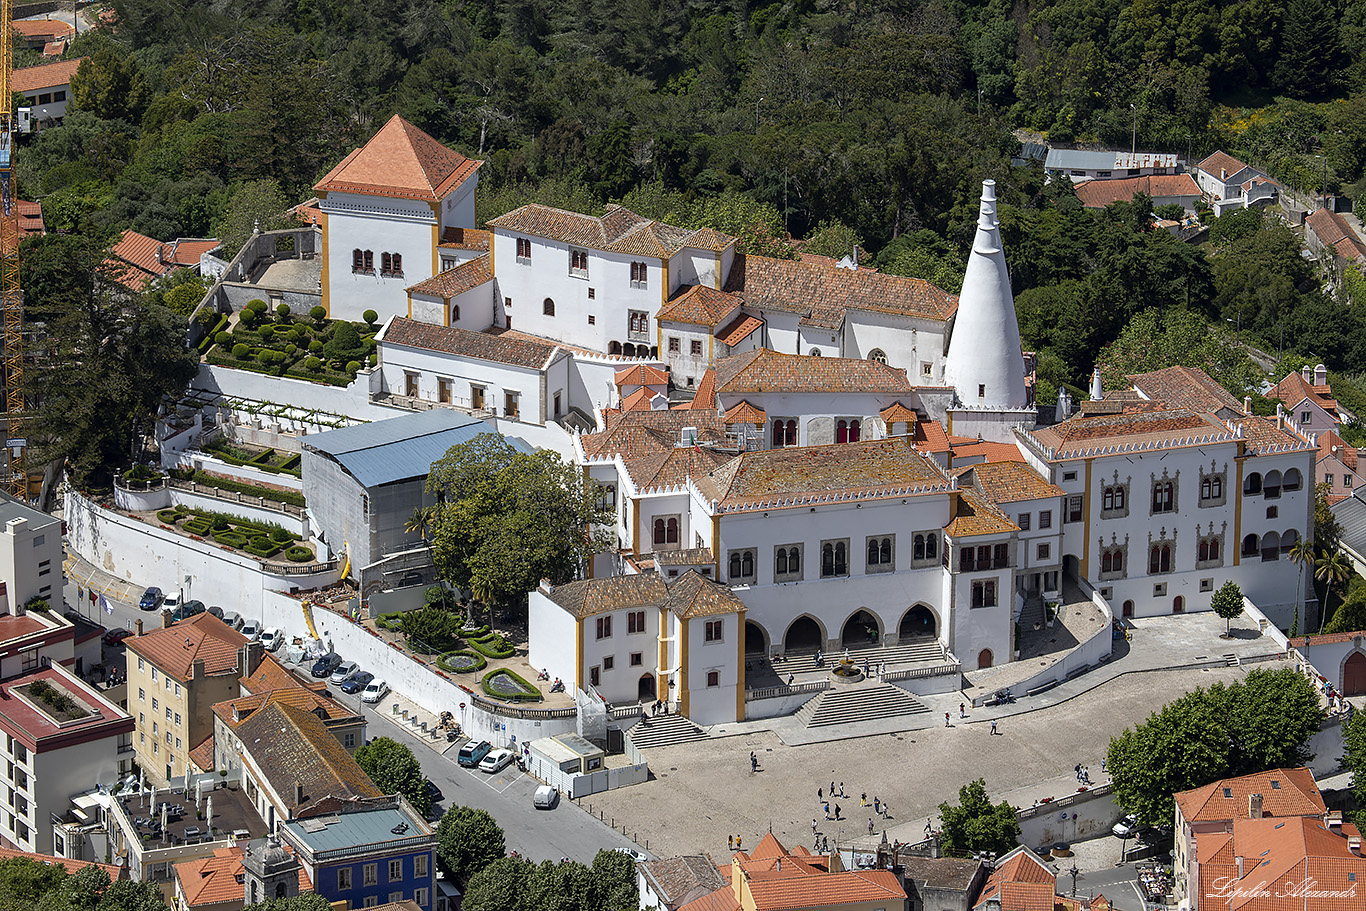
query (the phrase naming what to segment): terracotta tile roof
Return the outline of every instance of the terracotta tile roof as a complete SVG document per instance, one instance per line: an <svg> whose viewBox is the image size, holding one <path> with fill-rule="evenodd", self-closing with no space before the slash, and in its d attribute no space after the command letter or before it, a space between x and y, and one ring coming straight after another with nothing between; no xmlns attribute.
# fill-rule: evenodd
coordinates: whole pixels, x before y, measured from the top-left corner
<svg viewBox="0 0 1366 911"><path fill-rule="evenodd" d="M981 866L981 861L942 857L925 857L913 855L899 855L898 862L904 867L906 879L927 885L932 888L963 890L970 888Z"/></svg>
<svg viewBox="0 0 1366 911"><path fill-rule="evenodd" d="M578 619L615 610L662 605L667 597L667 588L664 578L653 572L575 581L554 587L547 597Z"/></svg>
<svg viewBox="0 0 1366 911"><path fill-rule="evenodd" d="M73 874L87 867L98 867L110 876L111 881L117 882L124 872L120 865L62 858L4 847L0 847L0 861L18 858L46 865L57 865L63 867L68 874Z"/></svg>
<svg viewBox="0 0 1366 911"><path fill-rule="evenodd" d="M41 203L22 200L16 200L16 206L20 235L25 236L32 234L45 234L45 226Z"/></svg>
<svg viewBox="0 0 1366 911"><path fill-rule="evenodd" d="M1240 428L1246 441L1245 451L1251 455L1258 455L1281 451L1299 449L1307 450L1314 448L1310 443L1292 430L1289 424L1283 427L1278 425L1277 419L1254 416L1250 416L1231 422L1235 428Z"/></svg>
<svg viewBox="0 0 1366 911"><path fill-rule="evenodd" d="M170 266L164 259L164 246L161 242L127 229L112 248L110 265L121 274L120 283L136 291L141 290L154 279L169 270Z"/></svg>
<svg viewBox="0 0 1366 911"><path fill-rule="evenodd" d="M710 548L706 547L668 551L656 551L653 556L657 566L689 566L713 564L714 560Z"/></svg>
<svg viewBox="0 0 1366 911"><path fill-rule="evenodd" d="M211 772L215 771L214 754L214 737L210 735L189 751L189 759L203 772Z"/></svg>
<svg viewBox="0 0 1366 911"><path fill-rule="evenodd" d="M997 461L970 466L960 478L960 485L964 483L973 485L995 503L1008 503L1064 496L1063 490L1045 480L1027 464L1021 461Z"/></svg>
<svg viewBox="0 0 1366 911"><path fill-rule="evenodd" d="M1289 374L1281 381L1265 393L1266 398L1279 400L1292 409L1308 398L1338 419L1337 402L1333 395L1330 383L1320 386L1307 382L1299 372Z"/></svg>
<svg viewBox="0 0 1366 911"><path fill-rule="evenodd" d="M695 410L712 411L716 410L715 389L715 369L709 367L704 373L698 385L693 399L685 406L685 410Z"/></svg>
<svg viewBox="0 0 1366 911"><path fill-rule="evenodd" d="M74 31L71 25L60 20L46 19L32 19L28 20L16 20L12 21L13 30L28 39L44 38L48 39L68 36Z"/></svg>
<svg viewBox="0 0 1366 911"><path fill-rule="evenodd" d="M681 440L681 431L688 426L697 428L697 443L725 442L726 438L721 418L713 411L695 411L672 409L667 411L623 412L611 417L603 430L579 437L586 456L592 459L610 459L619 454L626 464L646 456L667 452L689 441Z"/></svg>
<svg viewBox="0 0 1366 911"><path fill-rule="evenodd" d="M714 471L693 481L702 494L715 502L720 512L759 508L772 509L811 505L815 503L898 496L947 491L947 480L927 457L915 451L900 437L878 440L810 447L795 447L746 452Z"/></svg>
<svg viewBox="0 0 1366 911"><path fill-rule="evenodd" d="M11 79L11 87L17 93L28 93L68 85L71 78L87 58L83 57L75 59L63 60L34 66L18 68L13 71Z"/></svg>
<svg viewBox="0 0 1366 911"><path fill-rule="evenodd" d="M1332 246L1338 254L1350 260L1366 260L1366 245L1340 214L1320 209L1306 218L1306 223L1322 244Z"/></svg>
<svg viewBox="0 0 1366 911"><path fill-rule="evenodd" d="M925 420L914 423L910 439L916 449L921 451L935 453L952 451L952 445L943 427L935 420Z"/></svg>
<svg viewBox="0 0 1366 911"><path fill-rule="evenodd" d="M338 192L433 201L439 201L477 171L482 162L471 160L447 147L396 114L363 146L351 153L314 187L320 193Z"/></svg>
<svg viewBox="0 0 1366 911"><path fill-rule="evenodd" d="M1357 471L1358 463L1358 451L1356 447L1349 445L1337 434L1331 431L1326 431L1319 434L1317 439L1320 452L1317 460L1320 465L1327 459L1336 459L1353 472Z"/></svg>
<svg viewBox="0 0 1366 911"><path fill-rule="evenodd" d="M978 440L973 440L966 443L952 445L952 451L955 459L981 456L988 462L1015 461L1024 461L1024 456L1015 444Z"/></svg>
<svg viewBox="0 0 1366 911"><path fill-rule="evenodd" d="M660 451L626 462L626 469L637 489L644 491L655 489L675 489L685 487L688 479L702 477L715 470L735 457L734 452L721 451L710 447L699 447L685 446Z"/></svg>
<svg viewBox="0 0 1366 911"><path fill-rule="evenodd" d="M1366 858L1349 850L1347 836L1360 836L1352 825L1343 825L1341 833L1332 831L1322 820L1309 818L1287 819L1233 819L1232 831L1196 834L1196 854L1199 865L1199 882L1190 885L1207 899L1216 897L1218 907L1238 911L1329 911L1360 906L1359 882L1366 880Z"/></svg>
<svg viewBox="0 0 1366 911"><path fill-rule="evenodd" d="M537 204L530 204L488 221L490 227L559 241L576 246L630 254L667 258L687 247L712 250L722 249L735 240L707 229L695 231L647 219L618 205L609 205L605 214L600 218Z"/></svg>
<svg viewBox="0 0 1366 911"><path fill-rule="evenodd" d="M1220 177L1221 171L1226 172L1227 176L1231 178L1239 171L1247 167L1244 163L1221 151L1217 151L1198 164L1197 168L1217 178Z"/></svg>
<svg viewBox="0 0 1366 911"><path fill-rule="evenodd" d="M326 694L299 685L248 695L218 703L213 706L213 712L232 730L245 723L259 710L269 704L274 703L290 706L320 715L324 722L360 722L363 718Z"/></svg>
<svg viewBox="0 0 1366 911"><path fill-rule="evenodd" d="M1125 179L1088 180L1076 185L1075 192L1085 208L1101 208L1115 202L1131 200L1136 193L1143 193L1151 197L1200 197L1202 192L1194 179L1188 174L1142 176Z"/></svg>
<svg viewBox="0 0 1366 911"><path fill-rule="evenodd" d="M188 907L210 906L230 902L242 902L245 887L242 880L244 848L236 845L217 848L212 856L175 864L174 870ZM298 872L299 893L312 892L313 886L305 868L301 865ZM284 846L285 850L293 854L292 848Z"/></svg>
<svg viewBox="0 0 1366 911"><path fill-rule="evenodd" d="M199 659L204 660L204 673L210 676L237 672L239 665L239 651L247 642L246 638L211 614L203 613L169 627L152 630L141 636L134 636L125 640L126 647L157 667L164 673L183 683L189 680L193 662Z"/></svg>
<svg viewBox="0 0 1366 911"><path fill-rule="evenodd" d="M64 38L58 40L50 41L45 44L42 51L43 56L56 58L65 53L70 44L68 40Z"/></svg>
<svg viewBox="0 0 1366 911"><path fill-rule="evenodd" d="M1311 637L1303 636L1289 639L1289 646L1297 648L1303 648L1309 646L1311 638L1314 645L1341 643L1351 641L1358 637L1366 637L1366 630L1353 631L1322 635L1316 635Z"/></svg>
<svg viewBox="0 0 1366 911"><path fill-rule="evenodd" d="M452 249L487 251L489 247L490 232L484 230L454 226L447 226L443 230L438 247Z"/></svg>
<svg viewBox="0 0 1366 911"><path fill-rule="evenodd" d="M843 322L845 310L871 311L932 320L947 320L956 310L958 298L923 280L743 254L736 255L725 286L725 291L743 293L746 307L753 311L776 310L801 314L812 325L837 327Z"/></svg>
<svg viewBox="0 0 1366 911"><path fill-rule="evenodd" d="M236 728L244 749L291 811L329 796L341 798L382 796L379 790L319 718L310 711L272 700ZM301 804L295 800L296 786L303 786L303 799Z"/></svg>
<svg viewBox="0 0 1366 911"><path fill-rule="evenodd" d="M614 385L619 387L627 385L642 386L666 386L668 382L668 376L667 372L657 367L646 365L636 365L616 371L614 375Z"/></svg>
<svg viewBox="0 0 1366 911"><path fill-rule="evenodd" d="M1182 366L1175 366L1147 373L1130 375L1127 378L1135 388L1148 399L1162 402L1173 408L1180 408L1201 413L1216 413L1222 408L1228 408L1238 413L1242 413L1241 403L1203 371Z"/></svg>
<svg viewBox="0 0 1366 911"><path fill-rule="evenodd" d="M279 689L304 688L320 691L326 689L326 682L314 680L304 681L290 672L270 653L265 653L252 673L241 678L239 682L240 689L244 695L259 694Z"/></svg>
<svg viewBox="0 0 1366 911"><path fill-rule="evenodd" d="M765 424L767 419L766 412L762 409L750 403L746 400L742 400L739 404L731 407L725 414L725 421L727 425L739 423L755 424L761 426Z"/></svg>
<svg viewBox="0 0 1366 911"><path fill-rule="evenodd" d="M913 391L904 369L892 367L877 361L845 358L812 357L780 353L764 347L746 352L721 358L716 362L716 388L719 393L736 394L782 392L903 394Z"/></svg>
<svg viewBox="0 0 1366 911"><path fill-rule="evenodd" d="M731 887L727 885L701 897L687 902L679 907L678 911L742 911L741 906L736 900Z"/></svg>
<svg viewBox="0 0 1366 911"><path fill-rule="evenodd" d="M1212 435L1216 437L1232 436L1229 428L1213 418L1181 409L1143 412L1127 411L1121 413L1079 414L1053 426L1036 430L1032 435L1042 444L1055 450L1053 459L1074 458L1081 453L1104 447L1120 445L1181 445L1184 440L1206 440Z"/></svg>
<svg viewBox="0 0 1366 911"><path fill-rule="evenodd" d="M407 288L407 292L439 297L448 301L458 295L491 282L493 278L488 253L443 271L434 276Z"/></svg>
<svg viewBox="0 0 1366 911"><path fill-rule="evenodd" d="M621 401L621 411L646 411L653 410L653 399L661 394L643 385Z"/></svg>
<svg viewBox="0 0 1366 911"><path fill-rule="evenodd" d="M741 314L727 326L716 334L717 339L729 347L734 347L763 325L763 320L748 314Z"/></svg>
<svg viewBox="0 0 1366 911"><path fill-rule="evenodd" d="M201 255L210 251L220 245L220 240L212 238L180 238L167 245L166 255L170 262L182 267L197 267L200 262Z"/></svg>
<svg viewBox="0 0 1366 911"><path fill-rule="evenodd" d="M1327 811L1311 770L1301 767L1290 769L1277 769L1214 782L1199 788L1177 793L1173 797L1187 823L1228 821L1248 814L1248 797L1255 793L1263 794L1263 815L1278 817L1323 816ZM1325 641L1318 637L1313 637L1315 642ZM1224 796L1226 788L1230 796Z"/></svg>
<svg viewBox="0 0 1366 911"><path fill-rule="evenodd" d="M695 570L688 570L675 579L669 579L664 607L681 619L737 613L746 610L745 604L725 585L704 577Z"/></svg>
<svg viewBox="0 0 1366 911"><path fill-rule="evenodd" d="M472 359L488 361L532 369L544 369L550 362L558 349L553 343L538 342L486 332L478 332L457 327L446 327L395 316L384 332L381 344L391 344L445 353Z"/></svg>
<svg viewBox="0 0 1366 911"><path fill-rule="evenodd" d="M979 493L971 488L960 489L960 493L956 515L943 530L951 537L968 537L1017 531L1018 527L1005 513Z"/></svg>
<svg viewBox="0 0 1366 911"><path fill-rule="evenodd" d="M307 225L322 225L322 214L320 208L320 201L316 196L311 198L289 209L288 213L294 216Z"/></svg>
<svg viewBox="0 0 1366 911"><path fill-rule="evenodd" d="M1054 911L1055 902L1056 874L1031 851L1022 846L1008 853L991 873L977 899L975 907L980 909L992 902L1003 911Z"/></svg>
<svg viewBox="0 0 1366 911"><path fill-rule="evenodd" d="M715 891L725 886L726 881L709 857L701 854L639 863L636 868L654 893L659 896L667 908L675 908Z"/></svg>
<svg viewBox="0 0 1366 911"><path fill-rule="evenodd" d="M670 321L715 328L743 303L739 295L729 294L701 285L690 285L679 289L656 314L657 321Z"/></svg>
<svg viewBox="0 0 1366 911"><path fill-rule="evenodd" d="M889 427L894 423L905 423L914 424L920 421L919 414L898 401L878 412L880 416Z"/></svg>

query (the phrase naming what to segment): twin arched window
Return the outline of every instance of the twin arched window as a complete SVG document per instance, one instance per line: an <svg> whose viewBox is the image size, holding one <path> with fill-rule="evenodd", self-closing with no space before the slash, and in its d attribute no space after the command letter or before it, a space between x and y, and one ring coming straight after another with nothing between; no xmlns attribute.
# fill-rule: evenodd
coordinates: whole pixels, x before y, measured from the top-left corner
<svg viewBox="0 0 1366 911"><path fill-rule="evenodd" d="M797 445L797 426L795 420L774 420L772 426L772 448Z"/></svg>
<svg viewBox="0 0 1366 911"><path fill-rule="evenodd" d="M1110 548L1102 551L1101 558L1101 572L1106 574L1113 573L1122 573L1124 570L1124 551L1120 548Z"/></svg>
<svg viewBox="0 0 1366 911"><path fill-rule="evenodd" d="M775 576L786 576L800 573L802 560L800 548L792 546L790 547L777 547L775 555Z"/></svg>
<svg viewBox="0 0 1366 911"><path fill-rule="evenodd" d="M822 545L821 566L821 577L843 576L848 574L848 551L847 544L843 541L832 543L828 542Z"/></svg>
<svg viewBox="0 0 1366 911"><path fill-rule="evenodd" d="M867 545L867 566L872 567L878 567L891 566L893 561L893 541L891 537L884 537L880 538L869 538Z"/></svg>
<svg viewBox="0 0 1366 911"><path fill-rule="evenodd" d="M861 422L857 420L844 420L842 419L837 422L836 431L836 443L844 443L859 442L861 434Z"/></svg>
<svg viewBox="0 0 1366 911"><path fill-rule="evenodd" d="M1149 574L1155 574L1171 572L1171 544L1154 544L1150 551Z"/></svg>
<svg viewBox="0 0 1366 911"><path fill-rule="evenodd" d="M675 516L667 519L657 517L653 523L653 545L660 546L677 544L679 540L679 521Z"/></svg>
<svg viewBox="0 0 1366 911"><path fill-rule="evenodd" d="M913 539L913 560L917 561L926 560L936 560L938 555L937 550L938 536L930 532L930 534L916 534Z"/></svg>

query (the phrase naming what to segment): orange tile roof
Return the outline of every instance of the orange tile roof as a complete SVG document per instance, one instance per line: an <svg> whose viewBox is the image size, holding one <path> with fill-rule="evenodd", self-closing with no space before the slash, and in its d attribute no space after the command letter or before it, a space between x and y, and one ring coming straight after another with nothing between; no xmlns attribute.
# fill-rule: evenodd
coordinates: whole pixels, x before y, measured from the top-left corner
<svg viewBox="0 0 1366 911"><path fill-rule="evenodd" d="M1307 227L1311 228L1321 244L1332 246L1338 254L1353 260L1366 259L1366 245L1340 214L1323 209L1319 209L1306 218Z"/></svg>
<svg viewBox="0 0 1366 911"><path fill-rule="evenodd" d="M1160 370L1126 376L1130 383L1148 399L1162 402L1173 408L1181 408L1200 413L1214 413L1223 408L1229 408L1238 413L1242 413L1241 403L1203 371L1182 366L1175 366Z"/></svg>
<svg viewBox="0 0 1366 911"><path fill-rule="evenodd" d="M451 226L444 228L438 247L444 248L487 251L489 247L490 232L484 230Z"/></svg>
<svg viewBox="0 0 1366 911"><path fill-rule="evenodd" d="M716 362L716 388L719 393L737 394L782 392L903 394L913 391L904 369L889 366L878 361L860 359L806 356L780 353L765 347L721 358Z"/></svg>
<svg viewBox="0 0 1366 911"><path fill-rule="evenodd" d="M734 239L707 229L695 231L648 219L618 205L609 205L605 214L600 218L537 204L530 204L488 221L489 227L557 240L571 245L622 253L667 258L684 248L719 250L733 243Z"/></svg>
<svg viewBox="0 0 1366 911"><path fill-rule="evenodd" d="M156 278L173 268L164 258L164 245L154 239L127 229L111 249L111 258L106 261L106 266L119 283L135 291L140 291Z"/></svg>
<svg viewBox="0 0 1366 911"><path fill-rule="evenodd" d="M1006 503L1060 497L1064 495L1063 490L1045 480L1027 464L1021 461L1000 461L982 463L969 467L960 478L960 484L967 483L982 491L993 503Z"/></svg>
<svg viewBox="0 0 1366 911"><path fill-rule="evenodd" d="M316 196L311 198L289 209L288 214L293 215L306 225L322 225L322 214L320 208L320 201Z"/></svg>
<svg viewBox="0 0 1366 911"><path fill-rule="evenodd" d="M1326 431L1318 435L1319 456L1317 460L1320 464L1328 459L1336 459L1353 472L1357 471L1358 461L1358 452L1357 448L1346 443L1336 432Z"/></svg>
<svg viewBox="0 0 1366 911"><path fill-rule="evenodd" d="M189 759L203 772L211 772L215 771L214 754L214 737L210 735L189 751Z"/></svg>
<svg viewBox="0 0 1366 911"><path fill-rule="evenodd" d="M499 363L526 368L541 369L549 364L558 349L554 343L533 341L500 333L479 332L458 327L446 327L395 316L384 332L383 343L446 353L462 357Z"/></svg>
<svg viewBox="0 0 1366 911"><path fill-rule="evenodd" d="M1299 372L1292 372L1264 394L1266 398L1279 400L1292 409L1308 398L1337 418L1338 416L1337 403L1332 393L1330 384L1319 386L1307 382Z"/></svg>
<svg viewBox="0 0 1366 911"><path fill-rule="evenodd" d="M448 301L458 295L491 282L493 278L489 255L485 254L445 270L432 277L407 288L408 293L440 297Z"/></svg>
<svg viewBox="0 0 1366 911"><path fill-rule="evenodd" d="M1219 781L1191 790L1172 795L1188 823L1228 821L1248 814L1248 796L1259 792L1263 797L1263 814L1276 817L1321 816L1327 811L1311 770L1301 767L1290 769L1277 769ZM1231 796L1225 797L1225 788Z"/></svg>
<svg viewBox="0 0 1366 911"><path fill-rule="evenodd" d="M1216 151L1197 165L1198 169L1219 178L1222 170L1230 178L1248 166L1222 151Z"/></svg>
<svg viewBox="0 0 1366 911"><path fill-rule="evenodd" d="M949 484L929 458L913 450L903 438L894 438L823 446L795 447L746 452L714 471L693 481L702 493L717 504L718 512L786 508L830 502L892 497L947 491Z"/></svg>
<svg viewBox="0 0 1366 911"><path fill-rule="evenodd" d="M883 409L878 413L885 423L889 426L895 423L918 423L920 419L918 413L898 401Z"/></svg>
<svg viewBox="0 0 1366 911"><path fill-rule="evenodd" d="M326 688L326 682L310 680L306 683L300 678L288 671L273 655L266 653L252 673L241 678L240 687L244 695L264 693L272 690L299 687L320 691Z"/></svg>
<svg viewBox="0 0 1366 911"><path fill-rule="evenodd" d="M16 20L12 21L13 30L28 39L45 38L59 38L68 36L74 31L73 26L61 20L45 19L32 19L28 20Z"/></svg>
<svg viewBox="0 0 1366 911"><path fill-rule="evenodd" d="M400 116L395 114L365 145L351 153L314 187L320 193L336 192L431 201L439 201L476 172L483 162L471 160L447 147Z"/></svg>
<svg viewBox="0 0 1366 911"><path fill-rule="evenodd" d="M622 412L611 417L602 431L583 435L579 438L585 454L589 459L609 459L620 455L626 464L645 456L669 451L689 441L680 439L683 428L697 427L697 443L726 442L726 436L721 418L715 411L671 409L662 411Z"/></svg>
<svg viewBox="0 0 1366 911"><path fill-rule="evenodd" d="M707 447L680 446L657 452L626 462L626 469L633 482L639 490L661 489L675 489L685 486L689 478L704 476L734 458L734 453Z"/></svg>
<svg viewBox="0 0 1366 911"><path fill-rule="evenodd" d="M167 256L170 262L183 267L197 267L200 262L201 255L219 246L221 241L211 238L202 239L186 238L180 238L168 245Z"/></svg>
<svg viewBox="0 0 1366 911"><path fill-rule="evenodd" d="M918 450L932 453L947 452L952 451L952 445L942 425L933 420L923 420L914 424L911 434L911 441Z"/></svg>
<svg viewBox="0 0 1366 911"><path fill-rule="evenodd" d="M1366 630L1353 631L1321 635L1296 637L1288 640L1291 647L1300 648L1307 647L1312 639L1312 645L1324 645L1351 641L1358 637L1366 637Z"/></svg>
<svg viewBox="0 0 1366 911"><path fill-rule="evenodd" d="M725 414L725 424L744 423L763 426L766 422L767 416L764 410L750 403L746 400L742 400L739 404L732 407Z"/></svg>
<svg viewBox="0 0 1366 911"><path fill-rule="evenodd" d="M742 313L730 324L715 335L717 339L729 347L734 347L763 325L763 320L751 315Z"/></svg>
<svg viewBox="0 0 1366 911"><path fill-rule="evenodd" d="M270 783L272 788L292 810L326 798L378 797L382 794L336 737L313 712L278 701L272 700L236 728L244 750ZM303 802L296 802L296 787L303 787Z"/></svg>
<svg viewBox="0 0 1366 911"><path fill-rule="evenodd" d="M980 909L993 902L1003 911L1054 911L1056 895L1056 874L1031 851L1021 846L1006 855L987 879L974 907Z"/></svg>
<svg viewBox="0 0 1366 911"><path fill-rule="evenodd" d="M11 78L11 87L15 92L26 93L68 85L71 78L87 58L83 57L15 69Z"/></svg>
<svg viewBox="0 0 1366 911"><path fill-rule="evenodd" d="M656 314L657 321L669 321L709 327L717 326L743 303L739 295L730 294L704 286L690 285L679 289Z"/></svg>
<svg viewBox="0 0 1366 911"><path fill-rule="evenodd" d="M834 329L843 323L845 310L871 311L938 321L947 320L956 310L958 298L921 279L742 254L735 256L724 290L743 294L746 308L759 313L769 309L803 314L803 322Z"/></svg>
<svg viewBox="0 0 1366 911"><path fill-rule="evenodd" d="M16 206L21 237L31 234L42 234L46 232L41 203L22 200L16 200Z"/></svg>
<svg viewBox="0 0 1366 911"><path fill-rule="evenodd" d="M1240 429L1246 442L1245 452L1250 455L1257 455L1289 449L1309 450L1315 447L1294 431L1288 423L1282 427L1275 418L1249 416L1232 422L1233 426Z"/></svg>
<svg viewBox="0 0 1366 911"><path fill-rule="evenodd" d="M1081 413L1053 426L1035 430L1033 434L1044 446L1055 449L1053 459L1074 458L1083 452L1124 444L1180 445L1182 440L1205 440L1210 437L1231 437L1231 431L1220 421L1181 409L1155 411L1108 413Z"/></svg>
<svg viewBox="0 0 1366 911"><path fill-rule="evenodd" d="M716 410L715 391L715 369L709 367L704 373L698 385L693 399L685 406L687 410Z"/></svg>
<svg viewBox="0 0 1366 911"><path fill-rule="evenodd" d="M943 530L951 537L973 537L983 535L1019 531L1018 526L1000 509L974 490L961 488L956 515Z"/></svg>
<svg viewBox="0 0 1366 911"><path fill-rule="evenodd" d="M118 864L107 864L95 862L54 857L54 856L8 848L0 846L0 861L12 859L22 859L45 865L60 866L64 868L68 874L73 874L87 867L97 867L109 875L111 881L119 881L123 874L123 870Z"/></svg>
<svg viewBox="0 0 1366 911"><path fill-rule="evenodd" d="M126 647L157 667L164 673L183 683L189 681L193 662L202 659L205 674L210 676L238 672L238 652L247 641L244 636L211 614L203 613L169 627L157 629L125 640Z"/></svg>
<svg viewBox="0 0 1366 911"><path fill-rule="evenodd" d="M1075 192L1085 208L1101 208L1115 202L1131 200L1136 193L1142 193L1152 197L1200 197L1202 192L1193 178L1189 174L1155 175L1113 180L1088 180L1076 185Z"/></svg>
<svg viewBox="0 0 1366 911"><path fill-rule="evenodd" d="M646 386L642 386L623 399L621 405L621 411L647 411L652 410L652 403L655 397L660 394Z"/></svg>
<svg viewBox="0 0 1366 911"><path fill-rule="evenodd" d="M680 906L678 911L741 911L741 906L735 898L732 888L727 885L708 894L688 902Z"/></svg>
<svg viewBox="0 0 1366 911"><path fill-rule="evenodd" d="M1233 819L1232 832L1198 833L1195 838L1199 872L1198 883L1191 883L1192 891L1199 890L1202 907L1212 904L1230 911L1332 911L1361 905L1360 882L1366 882L1366 858L1349 850L1347 836L1359 836L1354 826L1343 825L1340 833L1332 831L1322 820L1310 818L1282 819Z"/></svg>
<svg viewBox="0 0 1366 911"><path fill-rule="evenodd" d="M988 462L1013 461L1024 461L1024 457L1016 444L977 440L961 443L954 443L952 449L954 459L981 456Z"/></svg>
<svg viewBox="0 0 1366 911"><path fill-rule="evenodd" d="M189 908L243 901L244 885L238 877L243 871L244 848L237 845L216 848L212 856L174 864L175 875ZM312 892L313 886L305 868L301 865L298 872L299 893ZM284 845L285 850L293 855L293 848Z"/></svg>
<svg viewBox="0 0 1366 911"><path fill-rule="evenodd" d="M619 387L627 385L644 386L651 386L668 385L668 376L667 372L657 367L646 365L635 365L614 372L614 385Z"/></svg>
<svg viewBox="0 0 1366 911"><path fill-rule="evenodd" d="M257 711L271 703L286 705L323 715L325 721L341 721L362 720L353 711L325 694L304 687L300 685L271 690L217 703L211 709L230 729L235 729L248 720Z"/></svg>

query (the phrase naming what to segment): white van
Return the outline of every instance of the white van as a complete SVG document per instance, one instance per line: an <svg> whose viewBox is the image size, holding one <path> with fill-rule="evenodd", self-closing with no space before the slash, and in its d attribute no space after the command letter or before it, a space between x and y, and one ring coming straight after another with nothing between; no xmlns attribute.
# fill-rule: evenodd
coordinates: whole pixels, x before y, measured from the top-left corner
<svg viewBox="0 0 1366 911"><path fill-rule="evenodd" d="M558 792L556 788L548 785L543 785L536 788L533 797L533 806L537 809L552 809L558 801Z"/></svg>

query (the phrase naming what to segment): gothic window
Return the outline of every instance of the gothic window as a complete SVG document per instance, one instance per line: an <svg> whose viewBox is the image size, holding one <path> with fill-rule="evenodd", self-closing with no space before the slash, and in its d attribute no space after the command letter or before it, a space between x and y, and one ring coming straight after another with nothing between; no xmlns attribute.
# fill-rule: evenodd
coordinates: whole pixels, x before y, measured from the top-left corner
<svg viewBox="0 0 1366 911"><path fill-rule="evenodd" d="M1128 515L1128 482L1120 483L1116 478L1115 482L1104 486L1102 490L1102 518L1112 518Z"/></svg>
<svg viewBox="0 0 1366 911"><path fill-rule="evenodd" d="M869 360L884 364L887 364L887 357L885 353L882 349L873 349L868 356Z"/></svg>
<svg viewBox="0 0 1366 911"><path fill-rule="evenodd" d="M1171 571L1171 544L1154 544L1150 549L1149 574L1167 573Z"/></svg>
<svg viewBox="0 0 1366 911"><path fill-rule="evenodd" d="M848 544L847 540L821 542L821 576L824 578L844 576L848 576Z"/></svg>
<svg viewBox="0 0 1366 911"><path fill-rule="evenodd" d="M786 581L799 580L801 576L802 564L801 549L800 545L781 545L775 549L775 581Z"/></svg>
<svg viewBox="0 0 1366 911"><path fill-rule="evenodd" d="M884 572L894 570L894 538L889 536L876 536L867 538L867 551L866 572Z"/></svg>
<svg viewBox="0 0 1366 911"><path fill-rule="evenodd" d="M1152 513L1164 513L1174 511L1175 497L1175 484L1171 479L1154 482L1152 493Z"/></svg>
<svg viewBox="0 0 1366 911"><path fill-rule="evenodd" d="M1271 531L1264 535L1261 540L1261 558L1263 562L1270 562L1278 560L1280 555L1280 537L1277 532Z"/></svg>
<svg viewBox="0 0 1366 911"><path fill-rule="evenodd" d="M729 579L730 583L740 583L753 582L755 578L755 549L734 550L730 551L728 561Z"/></svg>

